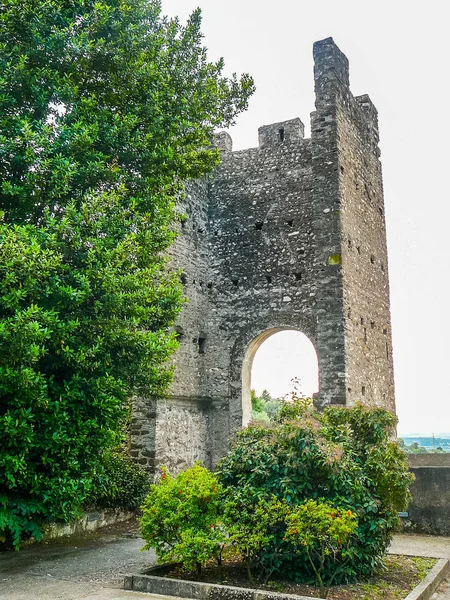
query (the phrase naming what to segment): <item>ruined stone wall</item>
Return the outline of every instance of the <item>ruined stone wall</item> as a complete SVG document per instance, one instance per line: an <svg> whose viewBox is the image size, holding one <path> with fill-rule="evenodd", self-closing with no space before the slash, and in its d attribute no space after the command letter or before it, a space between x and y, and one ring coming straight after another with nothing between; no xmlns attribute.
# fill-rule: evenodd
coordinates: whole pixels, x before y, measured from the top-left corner
<svg viewBox="0 0 450 600"><path fill-rule="evenodd" d="M367 95L355 98L350 91L348 61L330 39L315 45L315 60L322 68L316 72L316 84L318 112L331 111L328 123L332 123L333 133L329 138L330 146L334 142L333 176L338 188L335 202L328 216L338 222L341 249L335 261L341 263L343 311L342 338L345 342L346 404L352 404L357 400L395 410L387 255L382 177L380 155L377 111Z"/></svg>
<svg viewBox="0 0 450 600"><path fill-rule="evenodd" d="M313 209L311 199L311 142L303 139L303 126L299 119L259 128L260 147L238 152L225 152L210 184L209 207L210 278L214 282L210 292L211 313L209 321L211 342L208 346L208 370L205 382L212 394L228 400L230 413L230 425L233 430L242 425L242 367L246 351L251 341L268 329L292 328L303 331L314 343L316 335L315 302L315 265L316 237L313 225Z"/></svg>
<svg viewBox="0 0 450 600"><path fill-rule="evenodd" d="M436 535L450 535L450 453L441 454L408 454L410 469L415 476L415 480L411 487L412 497L407 510L408 515L404 522L404 526L413 530Z"/></svg>
<svg viewBox="0 0 450 600"><path fill-rule="evenodd" d="M320 299L318 314L320 334L334 336L333 345L336 351L328 356L336 368L341 361L342 367L337 380L341 389L334 389L335 398L342 397L347 405L359 400L395 410L387 255L384 208L377 111L367 95L355 98L350 91L348 60L330 38L314 45L316 96L316 111L312 119L312 133L317 198L314 203L323 214L320 246L322 255L319 261L331 277L322 280ZM333 371L333 364L327 364L321 383L322 388L332 389L328 380ZM321 394L322 402L333 401Z"/></svg>
<svg viewBox="0 0 450 600"><path fill-rule="evenodd" d="M185 218L180 225L177 239L171 250L171 268L180 269L184 292L187 299L176 326L178 335L179 347L172 360L176 366L173 383L166 398L138 398L133 401L132 438L131 455L141 464L146 466L150 472L156 472L158 465L165 465L178 472L200 459L207 467L211 465L210 403L208 398L202 398L202 383L205 371L204 348L205 335L208 319L208 255L207 232L208 218L207 181L193 181L187 186L185 196L180 200L179 211Z"/></svg>
<svg viewBox="0 0 450 600"><path fill-rule="evenodd" d="M136 401L134 427L137 437L133 450L140 461L151 468L163 463L176 471L199 459L212 467L226 451L230 435L248 419L251 365L257 346L273 332L285 329L296 329L308 335L317 350L320 376L319 406L333 403L350 404L360 400L394 409L394 394L383 195L376 110L367 96L354 98L350 91L348 60L330 38L314 45L316 109L311 118L311 139L304 139L304 126L298 118L259 128L259 147L233 153L231 139L225 132L218 136L222 160L210 178L187 185L182 211L187 215L172 253L173 265L181 269L184 288L188 300L177 325L180 347L174 357L176 376L167 399Z"/></svg>

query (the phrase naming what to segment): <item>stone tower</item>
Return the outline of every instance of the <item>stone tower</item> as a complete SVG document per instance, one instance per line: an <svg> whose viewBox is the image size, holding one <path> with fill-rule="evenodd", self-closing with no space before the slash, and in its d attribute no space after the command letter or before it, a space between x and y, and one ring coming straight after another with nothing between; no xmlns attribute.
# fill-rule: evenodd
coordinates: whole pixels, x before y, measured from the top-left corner
<svg viewBox="0 0 450 600"><path fill-rule="evenodd" d="M350 91L348 60L330 38L314 43L316 109L311 118L311 139L304 139L304 126L299 118L259 128L259 147L233 153L231 139L226 132L218 135L222 161L210 178L189 184L182 208L187 216L173 250L174 265L182 269L182 280L188 300L177 326L180 346L174 357L176 376L167 399L136 399L133 423L133 455L151 470L163 463L176 472L198 459L211 466L225 453L230 434L248 420L250 412L250 369L257 347L270 335L285 328L304 332L316 347L320 374L319 404L352 404L358 400L395 411L386 240L377 112L368 95L354 97Z"/></svg>

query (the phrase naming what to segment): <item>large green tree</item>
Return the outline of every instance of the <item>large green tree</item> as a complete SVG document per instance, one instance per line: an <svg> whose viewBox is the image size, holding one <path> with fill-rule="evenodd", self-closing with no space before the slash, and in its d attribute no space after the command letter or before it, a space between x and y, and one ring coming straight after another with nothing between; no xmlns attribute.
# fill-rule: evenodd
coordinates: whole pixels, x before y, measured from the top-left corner
<svg viewBox="0 0 450 600"><path fill-rule="evenodd" d="M209 63L202 43L200 11L195 11L185 26L163 17L158 0L8 0L0 4L0 532L17 543L23 534L38 534L38 524L45 519L68 519L76 515L90 485L102 449L115 442L117 431L126 411L127 399L132 393L161 394L171 377L165 362L177 344L169 329L181 308L182 296L176 273L169 270L165 253L173 240L177 198L186 180L204 175L218 163L218 153L211 144L214 129L231 124L238 113L245 109L254 84L249 76L224 78L222 61Z"/></svg>

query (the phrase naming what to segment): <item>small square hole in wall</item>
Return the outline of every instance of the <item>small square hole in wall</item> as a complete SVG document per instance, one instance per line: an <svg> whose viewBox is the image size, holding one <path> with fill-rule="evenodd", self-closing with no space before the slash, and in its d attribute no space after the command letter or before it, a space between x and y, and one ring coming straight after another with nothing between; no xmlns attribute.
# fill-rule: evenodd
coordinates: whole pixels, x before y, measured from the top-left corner
<svg viewBox="0 0 450 600"><path fill-rule="evenodd" d="M239 283L239 279L232 279L232 281L233 285L237 287Z"/></svg>
<svg viewBox="0 0 450 600"><path fill-rule="evenodd" d="M366 390L365 386L362 386L361 390L362 396L365 396L366 392Z"/></svg>
<svg viewBox="0 0 450 600"><path fill-rule="evenodd" d="M286 224L290 227L294 226L293 225L293 219L290 219L286 221Z"/></svg>
<svg viewBox="0 0 450 600"><path fill-rule="evenodd" d="M184 272L180 274L180 282L183 284L181 285L186 285L188 280L186 273L184 273Z"/></svg>
<svg viewBox="0 0 450 600"><path fill-rule="evenodd" d="M301 272L297 272L295 273L294 274L295 279L298 283L299 280L300 282L302 278L302 274Z"/></svg>
<svg viewBox="0 0 450 600"><path fill-rule="evenodd" d="M383 334L386 335L387 335L387 331L388 332L387 328L384 328L383 330Z"/></svg>
<svg viewBox="0 0 450 600"><path fill-rule="evenodd" d="M207 285L208 289L212 289L213 285L212 282L209 282Z"/></svg>
<svg viewBox="0 0 450 600"><path fill-rule="evenodd" d="M375 328L375 322L373 321L371 321L370 325L372 330L373 329Z"/></svg>
<svg viewBox="0 0 450 600"><path fill-rule="evenodd" d="M271 284L272 282L272 277L270 275L266 275L266 280L268 284Z"/></svg>
<svg viewBox="0 0 450 600"><path fill-rule="evenodd" d="M279 137L279 139L282 143L285 139L285 130L284 128L280 128L278 131Z"/></svg>
<svg viewBox="0 0 450 600"><path fill-rule="evenodd" d="M198 341L199 354L205 354L206 348L206 337L200 337L199 336Z"/></svg>
<svg viewBox="0 0 450 600"><path fill-rule="evenodd" d="M262 222L256 222L254 226L255 230L262 230L264 223Z"/></svg>

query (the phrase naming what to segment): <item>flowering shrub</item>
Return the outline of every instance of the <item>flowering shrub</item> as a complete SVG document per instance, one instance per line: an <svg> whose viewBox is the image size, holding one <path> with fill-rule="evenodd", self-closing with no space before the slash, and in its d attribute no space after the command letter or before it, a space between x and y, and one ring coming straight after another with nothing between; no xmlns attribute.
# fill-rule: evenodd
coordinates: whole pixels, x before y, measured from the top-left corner
<svg viewBox="0 0 450 600"><path fill-rule="evenodd" d="M146 542L143 550L154 548L160 562L180 562L189 570L200 569L211 558L215 558L219 564L225 541L225 535L221 520L220 499L222 488L215 475L197 463L193 467L181 473L175 478L171 477L165 468L161 469L160 482L152 486L143 506L143 515L140 522L141 533Z"/></svg>
<svg viewBox="0 0 450 600"><path fill-rule="evenodd" d="M231 545L241 557L251 580L280 575L306 583L318 583L321 587L369 576L380 565L398 520L397 511L403 509L409 498L408 486L412 480L405 454L390 437L396 418L383 409L358 406L353 408L329 407L322 413L317 413L309 401L303 399L283 406L276 423L254 423L239 433L229 453L221 462L216 476L197 464L173 479L163 468L159 484L153 485L144 505L141 529L147 548L154 547L160 561L176 560L189 569L199 569L212 557L220 564L224 545Z"/></svg>
<svg viewBox="0 0 450 600"><path fill-rule="evenodd" d="M285 521L287 526L285 539L293 545L296 553L304 552L315 574L317 583L323 588L322 576L326 569L328 563L340 561L342 563L350 559L348 544L350 536L355 533L358 526L356 514L349 510L341 510L328 503L309 500L288 514ZM335 570L335 575L340 571ZM331 584L333 578L329 578Z"/></svg>
<svg viewBox="0 0 450 600"><path fill-rule="evenodd" d="M322 413L317 412L310 401L302 399L284 405L276 423L266 424L254 423L239 432L229 453L218 466L218 476L224 487L225 507L228 501L236 505L233 530L252 528L252 510L272 502L274 497L287 505L285 524L267 518L260 521L260 528L265 522L267 530L259 532L261 542L259 550L255 547L246 557L251 567L266 577L277 573L304 582L319 581L318 572L322 583L341 583L369 576L380 566L398 521L398 511L404 508L409 498L408 487L412 480L405 454L392 439L395 417L383 409L358 406L353 408L329 407ZM338 521L332 520L331 514L339 515ZM346 538L344 528L349 530Z"/></svg>

